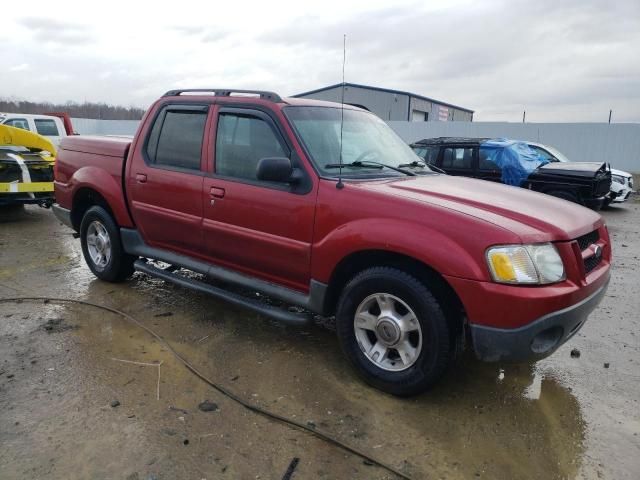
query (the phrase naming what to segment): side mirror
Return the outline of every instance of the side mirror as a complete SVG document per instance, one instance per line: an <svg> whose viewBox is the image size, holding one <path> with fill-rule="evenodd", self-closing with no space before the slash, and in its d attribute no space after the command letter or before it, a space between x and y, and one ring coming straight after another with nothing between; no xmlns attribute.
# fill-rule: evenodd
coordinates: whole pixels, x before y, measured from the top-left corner
<svg viewBox="0 0 640 480"><path fill-rule="evenodd" d="M273 182L288 183L294 183L298 180L289 158L279 157L269 157L259 160L257 167L256 176L258 180Z"/></svg>

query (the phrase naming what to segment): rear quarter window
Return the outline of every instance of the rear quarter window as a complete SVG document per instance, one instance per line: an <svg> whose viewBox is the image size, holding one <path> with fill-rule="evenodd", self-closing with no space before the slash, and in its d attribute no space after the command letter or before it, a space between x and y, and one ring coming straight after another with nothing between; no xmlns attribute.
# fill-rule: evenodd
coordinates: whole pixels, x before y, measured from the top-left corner
<svg viewBox="0 0 640 480"><path fill-rule="evenodd" d="M44 136L59 136L59 132L55 121L51 119L33 119L36 127L37 133Z"/></svg>

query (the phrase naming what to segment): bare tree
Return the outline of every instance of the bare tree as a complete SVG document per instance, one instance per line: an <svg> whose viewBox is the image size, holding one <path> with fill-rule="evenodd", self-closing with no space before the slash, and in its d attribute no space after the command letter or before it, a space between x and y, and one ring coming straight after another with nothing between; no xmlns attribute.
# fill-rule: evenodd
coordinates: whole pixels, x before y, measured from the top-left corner
<svg viewBox="0 0 640 480"><path fill-rule="evenodd" d="M4 99L0 98L0 112L13 113L36 114L43 114L47 112L67 112L71 117L82 118L114 120L140 120L146 110L132 106L128 107L88 102L80 103L69 101L64 104L58 104L47 102L33 102L18 100Z"/></svg>

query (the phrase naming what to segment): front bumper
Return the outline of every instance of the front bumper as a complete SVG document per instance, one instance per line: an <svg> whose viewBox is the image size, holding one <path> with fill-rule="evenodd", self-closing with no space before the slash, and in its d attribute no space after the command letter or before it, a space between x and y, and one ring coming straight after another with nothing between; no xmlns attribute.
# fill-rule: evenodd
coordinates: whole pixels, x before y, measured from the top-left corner
<svg viewBox="0 0 640 480"><path fill-rule="evenodd" d="M548 314L520 328L510 329L495 328L476 324L470 325L473 346L476 356L483 361L492 362L502 361L515 363L544 358L552 353L579 331L586 321L588 316L596 307L604 296L609 283L609 277L606 282L590 296L579 302L566 308Z"/></svg>
<svg viewBox="0 0 640 480"><path fill-rule="evenodd" d="M592 209L597 210L601 209L604 205L605 203L606 197L599 197L597 198L593 198L583 199L583 203L585 207Z"/></svg>
<svg viewBox="0 0 640 480"><path fill-rule="evenodd" d="M623 188L613 200L614 203L621 203L626 201L633 192L632 190L628 188Z"/></svg>

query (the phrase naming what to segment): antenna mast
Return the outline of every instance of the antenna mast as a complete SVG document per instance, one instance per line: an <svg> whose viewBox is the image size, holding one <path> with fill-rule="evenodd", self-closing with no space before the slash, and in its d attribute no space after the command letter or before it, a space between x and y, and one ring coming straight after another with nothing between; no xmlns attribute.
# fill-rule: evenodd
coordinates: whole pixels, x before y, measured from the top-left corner
<svg viewBox="0 0 640 480"><path fill-rule="evenodd" d="M346 33L343 36L343 53L342 76L342 81L341 104L341 115L340 136L339 171L338 181L335 188L341 189L345 187L342 181L342 168L343 160L342 156L343 138L344 110L345 77L346 49Z"/></svg>

